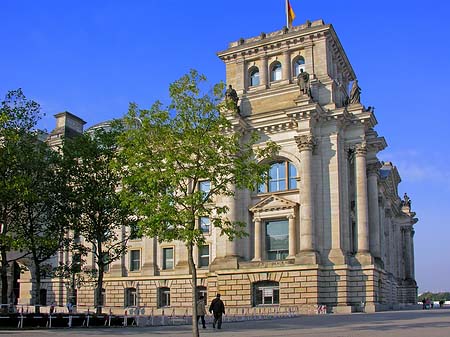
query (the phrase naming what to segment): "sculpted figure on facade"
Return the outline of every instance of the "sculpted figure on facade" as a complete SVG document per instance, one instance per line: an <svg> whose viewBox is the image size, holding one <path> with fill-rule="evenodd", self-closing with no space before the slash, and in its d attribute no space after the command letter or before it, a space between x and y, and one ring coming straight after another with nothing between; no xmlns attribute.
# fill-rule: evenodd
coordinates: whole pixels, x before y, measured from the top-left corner
<svg viewBox="0 0 450 337"><path fill-rule="evenodd" d="M349 104L360 103L360 98L361 90L359 86L358 85L358 80L354 80L356 81L353 81L349 97Z"/></svg>
<svg viewBox="0 0 450 337"><path fill-rule="evenodd" d="M231 86L230 84L225 93L225 97L226 101L230 102L232 105L234 109L234 110L239 112L239 109L238 104L239 98L235 89L232 88L232 84Z"/></svg>
<svg viewBox="0 0 450 337"><path fill-rule="evenodd" d="M297 83L299 86L301 95L306 95L309 97L311 97L310 83L310 77L309 73L308 73L302 69L300 69L300 72L298 76L297 77Z"/></svg>
<svg viewBox="0 0 450 337"><path fill-rule="evenodd" d="M411 207L411 200L405 191L402 202L402 205L406 206Z"/></svg>

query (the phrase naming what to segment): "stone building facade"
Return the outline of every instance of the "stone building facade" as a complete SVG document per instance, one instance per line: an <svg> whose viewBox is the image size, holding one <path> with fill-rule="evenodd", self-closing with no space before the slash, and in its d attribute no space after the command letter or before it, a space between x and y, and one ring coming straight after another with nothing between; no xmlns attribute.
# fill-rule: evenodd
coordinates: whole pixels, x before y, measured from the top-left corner
<svg viewBox="0 0 450 337"><path fill-rule="evenodd" d="M387 146L385 139L373 129L377 123L373 109L361 105L354 71L332 26L318 20L295 27L230 43L228 49L217 54L226 65L226 82L236 90L239 97L239 109L227 113L235 131L244 134L257 130L261 137L261 145L270 139L280 145L278 157L271 162L270 179L256 191L238 190L235 197L216 200L229 206L231 219L246 222L249 237L230 242L210 226L207 218L198 219L207 240L207 245L196 249L200 292L206 293L209 301L219 292L228 308L245 311L255 307L262 311L277 309L314 313L318 305L326 305L332 312L351 312L359 309L363 301L366 311L393 309L417 303L417 287L414 274L413 225L417 222L408 197L403 200L398 196L399 173L393 163L380 161L377 154ZM185 246L180 242L159 243L153 237L130 241L128 252L121 260L113 263L106 275L104 289L105 307L121 312L124 307L137 306L152 309L156 313L166 310L182 313L191 308L191 284ZM67 292L64 280L48 280L49 299L66 302ZM94 289L85 287L78 290L76 302L79 308L94 306ZM305 90L300 91L297 78L308 74ZM30 297L21 292L22 303L26 303ZM31 280L21 280L24 290ZM83 122L78 119L77 131ZM348 90L352 82L355 90ZM202 186L207 190L209 181Z"/></svg>

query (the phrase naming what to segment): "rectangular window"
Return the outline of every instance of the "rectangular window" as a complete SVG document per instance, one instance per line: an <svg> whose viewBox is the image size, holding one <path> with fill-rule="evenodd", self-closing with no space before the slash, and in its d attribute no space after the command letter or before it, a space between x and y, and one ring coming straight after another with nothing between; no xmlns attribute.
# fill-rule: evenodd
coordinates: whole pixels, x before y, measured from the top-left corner
<svg viewBox="0 0 450 337"><path fill-rule="evenodd" d="M211 184L209 180L199 181L199 191L203 192L203 195L205 195L209 193L211 188Z"/></svg>
<svg viewBox="0 0 450 337"><path fill-rule="evenodd" d="M169 269L173 269L174 267L174 252L173 248L163 248L163 268L164 270Z"/></svg>
<svg viewBox="0 0 450 337"><path fill-rule="evenodd" d="M125 296L124 306L127 307L132 307L136 306L137 300L136 302L137 297L137 293L136 288L126 288L125 291L124 298Z"/></svg>
<svg viewBox="0 0 450 337"><path fill-rule="evenodd" d="M140 250L131 250L130 253L130 271L139 271L140 269Z"/></svg>
<svg viewBox="0 0 450 337"><path fill-rule="evenodd" d="M210 221L209 217L200 217L199 221L200 225L200 228L203 233L210 233Z"/></svg>
<svg viewBox="0 0 450 337"><path fill-rule="evenodd" d="M200 268L209 266L209 245L205 245L200 247L199 248L199 263L198 263Z"/></svg>
<svg viewBox="0 0 450 337"><path fill-rule="evenodd" d="M288 256L289 244L289 229L288 220L280 220L278 221L270 221L266 222L266 252L268 260L280 260L284 259Z"/></svg>
<svg viewBox="0 0 450 337"><path fill-rule="evenodd" d="M261 305L274 305L279 304L279 286L274 282L266 281L268 282L263 282L259 285L254 285L254 305L258 306Z"/></svg>
<svg viewBox="0 0 450 337"><path fill-rule="evenodd" d="M159 297L158 301L158 305L160 308L169 307L170 305L170 288L164 287L161 288L160 287L158 293Z"/></svg>

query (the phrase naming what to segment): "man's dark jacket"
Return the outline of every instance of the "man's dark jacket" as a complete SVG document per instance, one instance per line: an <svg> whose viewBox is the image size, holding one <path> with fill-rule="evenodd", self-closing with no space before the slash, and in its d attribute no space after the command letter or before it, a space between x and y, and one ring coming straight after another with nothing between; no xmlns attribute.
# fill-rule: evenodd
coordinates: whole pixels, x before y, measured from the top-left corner
<svg viewBox="0 0 450 337"><path fill-rule="evenodd" d="M220 314L225 314L225 309L223 301L219 298L215 298L211 303L210 307L209 308L209 312L214 312L215 315Z"/></svg>

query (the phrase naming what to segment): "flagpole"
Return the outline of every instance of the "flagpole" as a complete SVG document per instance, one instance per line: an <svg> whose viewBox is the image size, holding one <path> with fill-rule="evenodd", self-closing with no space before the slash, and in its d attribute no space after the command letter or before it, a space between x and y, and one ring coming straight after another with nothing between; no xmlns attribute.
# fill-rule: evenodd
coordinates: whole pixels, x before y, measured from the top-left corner
<svg viewBox="0 0 450 337"><path fill-rule="evenodd" d="M288 0L285 0L285 4L286 20L286 27L289 28L289 16L288 9L289 11L288 6Z"/></svg>

